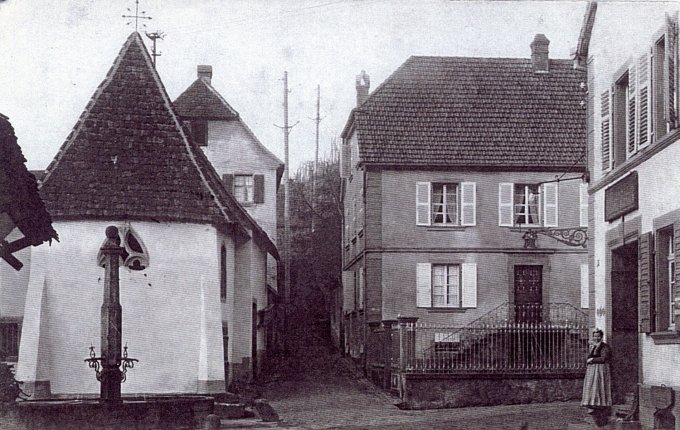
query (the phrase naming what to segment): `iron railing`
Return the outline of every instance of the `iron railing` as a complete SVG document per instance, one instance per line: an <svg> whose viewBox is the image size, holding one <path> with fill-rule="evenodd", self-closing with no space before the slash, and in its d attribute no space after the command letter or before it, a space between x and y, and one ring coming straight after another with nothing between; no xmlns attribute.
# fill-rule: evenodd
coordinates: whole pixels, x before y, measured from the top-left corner
<svg viewBox="0 0 680 430"><path fill-rule="evenodd" d="M527 374L575 372L585 371L585 359L588 349L588 327L586 314L568 304L552 304L544 306L524 306L504 305L466 326L435 325L418 322L407 323L401 329L407 332L401 337L403 344L399 353L405 354L402 371L417 373L496 373L500 374L517 373Z"/></svg>

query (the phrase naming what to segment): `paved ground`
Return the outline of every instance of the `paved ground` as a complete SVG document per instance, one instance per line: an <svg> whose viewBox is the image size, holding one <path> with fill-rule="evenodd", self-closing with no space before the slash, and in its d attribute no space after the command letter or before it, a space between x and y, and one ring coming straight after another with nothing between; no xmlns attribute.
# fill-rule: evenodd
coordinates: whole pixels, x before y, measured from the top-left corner
<svg viewBox="0 0 680 430"><path fill-rule="evenodd" d="M256 419L228 423L223 420L223 428L249 428L257 429L272 428L305 429L313 430L322 429L461 429L469 430L482 429L546 429L567 429L568 424L583 422L587 412L576 401L539 404L414 411L400 410L394 405L399 402L398 397L387 394L370 383L351 365L348 359L330 351L324 341L301 333L299 339L306 345L297 345L294 350L305 354L292 354L279 361L279 365L268 375L269 382L260 386L261 395L268 400L283 420L279 423L263 423Z"/></svg>

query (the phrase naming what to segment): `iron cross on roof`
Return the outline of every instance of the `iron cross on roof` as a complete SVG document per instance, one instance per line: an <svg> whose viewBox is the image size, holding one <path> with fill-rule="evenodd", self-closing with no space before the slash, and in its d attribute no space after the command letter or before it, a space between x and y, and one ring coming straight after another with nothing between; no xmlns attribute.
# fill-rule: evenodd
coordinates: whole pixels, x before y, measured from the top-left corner
<svg viewBox="0 0 680 430"><path fill-rule="evenodd" d="M142 15L140 15L139 8L139 0L135 0L135 14L133 15L122 15L123 18L134 18L135 20L135 31L138 31L138 21L141 19L146 19L151 20L152 18L148 16L145 16L146 12L144 11L141 12ZM127 9L130 13L132 12L129 7ZM130 25L130 21L129 20L126 25Z"/></svg>

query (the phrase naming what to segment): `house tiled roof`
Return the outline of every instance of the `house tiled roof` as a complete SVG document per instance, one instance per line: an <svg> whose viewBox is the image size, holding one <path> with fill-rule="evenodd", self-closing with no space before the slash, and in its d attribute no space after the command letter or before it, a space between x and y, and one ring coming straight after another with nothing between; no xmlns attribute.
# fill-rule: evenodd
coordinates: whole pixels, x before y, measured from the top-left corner
<svg viewBox="0 0 680 430"><path fill-rule="evenodd" d="M203 120L224 120L239 121L255 143L259 146L261 151L277 165L277 189L280 182L284 169L284 163L263 145L235 110L226 101L207 79L199 77L175 100L173 104L178 115L184 120L200 119Z"/></svg>
<svg viewBox="0 0 680 430"><path fill-rule="evenodd" d="M198 78L175 100L174 105L177 113L182 117L188 119L197 118L213 120L226 120L238 118L238 114L211 85L202 78Z"/></svg>
<svg viewBox="0 0 680 430"><path fill-rule="evenodd" d="M55 219L134 219L179 222L209 223L221 228L230 224L242 230L250 229L272 249L273 244L257 224L225 189L213 167L182 125L156 72L139 34L134 32L127 40L106 77L100 85L75 126L46 172L41 189L41 194L49 211Z"/></svg>
<svg viewBox="0 0 680 430"><path fill-rule="evenodd" d="M36 179L27 169L25 165L26 160L23 155L12 126L6 117L0 114L0 213L6 212L14 223L33 246L58 238L57 234L51 225L52 221L39 195Z"/></svg>
<svg viewBox="0 0 680 430"><path fill-rule="evenodd" d="M360 162L393 165L433 166L506 167L533 168L539 166L556 168L573 167L583 169L586 164L586 116L582 104L586 96L580 85L586 80L585 72L574 70L572 60L550 60L548 73L535 73L530 59L448 57L411 57L371 94L363 104L355 109L344 134L353 126L358 136Z"/></svg>

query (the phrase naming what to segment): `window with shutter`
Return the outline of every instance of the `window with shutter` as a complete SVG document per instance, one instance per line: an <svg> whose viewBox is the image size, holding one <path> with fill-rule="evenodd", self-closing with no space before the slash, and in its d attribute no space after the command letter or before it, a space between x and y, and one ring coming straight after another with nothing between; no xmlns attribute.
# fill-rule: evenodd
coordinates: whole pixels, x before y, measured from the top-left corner
<svg viewBox="0 0 680 430"><path fill-rule="evenodd" d="M254 202L254 180L253 175L247 174L249 175L234 175L233 194L236 199L239 203L246 203L246 204Z"/></svg>
<svg viewBox="0 0 680 430"><path fill-rule="evenodd" d="M673 301L676 281L675 276L675 267L676 263L674 233L674 229L672 225L658 230L656 234L656 272L657 276L656 283L657 288L655 300L656 316L656 326L658 330L674 329Z"/></svg>
<svg viewBox="0 0 680 430"><path fill-rule="evenodd" d="M454 226L476 226L476 183L472 182L453 183L435 182L417 182L416 187L416 225Z"/></svg>
<svg viewBox="0 0 680 430"><path fill-rule="evenodd" d="M354 271L342 271L343 293L343 309L350 310L355 309L355 287L354 283L355 277Z"/></svg>
<svg viewBox="0 0 680 430"><path fill-rule="evenodd" d="M610 115L610 93L608 89L601 94L601 140L602 168L603 172L609 170L611 167L611 128L610 124L611 120Z"/></svg>

